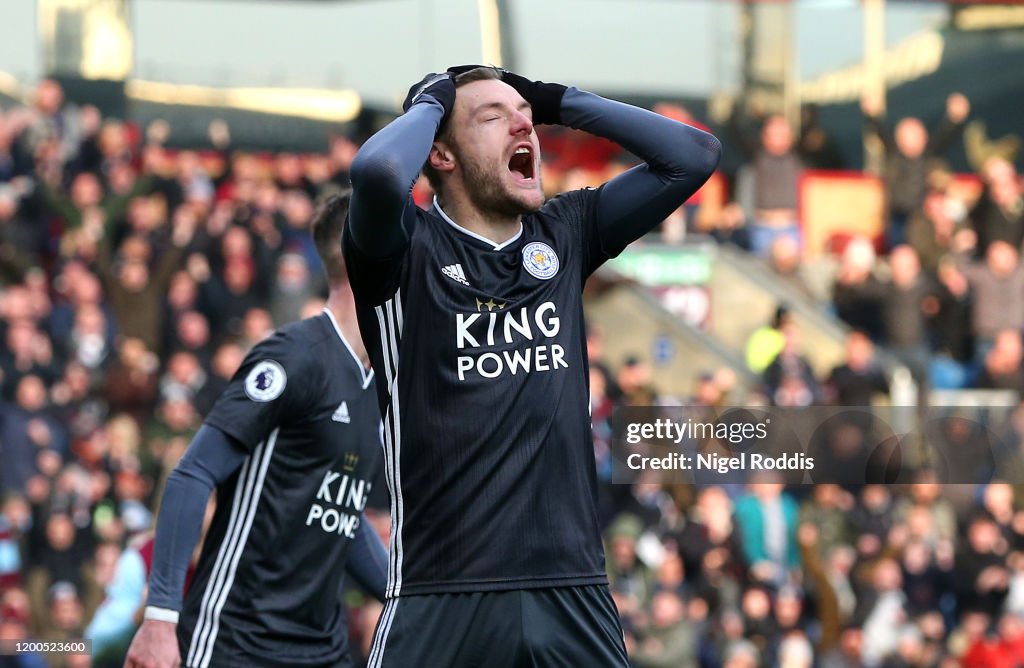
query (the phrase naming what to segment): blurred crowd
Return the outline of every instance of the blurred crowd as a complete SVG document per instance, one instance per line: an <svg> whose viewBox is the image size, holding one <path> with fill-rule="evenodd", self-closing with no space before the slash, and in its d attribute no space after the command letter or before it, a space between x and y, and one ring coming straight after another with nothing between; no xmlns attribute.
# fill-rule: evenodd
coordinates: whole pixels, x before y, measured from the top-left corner
<svg viewBox="0 0 1024 668"><path fill-rule="evenodd" d="M631 660L639 668L1009 668L1024 664L1024 488L1003 482L940 484L936 468L920 467L909 473L904 484L881 484L872 480L869 461L864 460L857 420L836 424L833 434L853 448L847 460L841 450L831 453L851 475L834 477L845 484L787 484L783 475L767 471L750 476L708 476L709 484L670 485L651 470L629 485L614 471L613 425L618 408L683 404L709 417L729 408L735 377L723 370L698 377L691 396L664 398L653 383L652 367L639 358L629 358L615 370L604 363L602 335L593 328L588 335L595 444L611 591L622 617ZM848 343L848 359L825 380L817 404L864 406L864 395L886 394L885 377L877 370L858 375L857 366L871 358L871 343L864 334L852 333ZM973 464L970 454L992 445L970 420L954 418L946 422L951 443L964 454L964 462L946 461L949 469ZM1010 411L999 438L1019 452L1024 444L1024 405ZM698 444L698 452L713 452L723 444L710 440Z"/></svg>
<svg viewBox="0 0 1024 668"><path fill-rule="evenodd" d="M1024 665L1024 488L1006 483L968 484L981 464L968 453L990 453L988 474L1001 469L1011 481L1024 444L1024 403L987 430L969 419L947 419L939 439L951 446L946 475L966 484L939 484L936 470L921 467L905 485L869 484L863 475L870 462L835 459L861 479L848 484L786 485L781 477L766 476L732 484L679 486L643 479L634 485L612 484L611 418L619 406L683 405L714 410L728 407L736 378L726 369L698 377L691 396L666 398L653 386L651 366L640 357L629 357L614 371L603 357L600 332L590 332L592 405L612 589L623 618L633 662L639 667L976 667ZM1024 331L1024 272L1020 256L1024 239L1024 187L1014 165L1019 141L988 141L981 126L967 127L966 150L976 175L952 175L946 158L968 123L970 100L956 92L948 97L943 121L930 131L919 119L905 118L889 128L875 99L863 100L865 130L881 151L881 178L886 194L885 226L877 238L853 235L833 239L827 280L804 266L799 180L807 170L839 170L848 166L813 107L804 108L798 133L780 116L730 117L727 138L745 154L723 207L709 207L697 197L661 228L662 239L671 243L687 233L703 233L755 256L794 292L849 326L843 361L822 377L814 372L795 317L785 305L747 340L745 362L761 381L746 400L783 407L866 406L893 401L895 377L879 353L891 354L922 388L1009 390L1019 399L1024 388L1021 336ZM843 424L834 443L862 451L866 434L857 424ZM687 121L686 111L669 107L662 112Z"/></svg>
<svg viewBox="0 0 1024 668"><path fill-rule="evenodd" d="M281 324L319 312L327 290L307 227L318 196L346 186L357 143L335 134L323 154L260 154L235 150L225 123L210 124L208 145L191 150L167 148L173 128L158 120L144 128L66 102L59 83L41 80L32 102L0 113L0 639L92 639L93 657L66 655L0 657L0 666L118 666L139 619L152 552L152 529L164 481L249 348ZM633 358L612 371L594 335L591 341L593 412L610 575L636 666L652 666L1012 666L1024 661L1024 503L1010 485L943 487L928 481L905 487L785 487L777 482L705 488L610 484L607 419L619 404L653 405L659 398L644 361ZM1020 181L1008 156L989 155L981 169L982 193L971 203L958 200L947 171L931 162L943 149L920 124L899 124L887 149L892 225L884 240L850 239L842 250L829 308L852 327L845 364L816 380L801 352L798 330L785 309L750 338L747 363L764 377L766 397L779 405L866 404L890 388L873 352L877 343L898 354L917 375L935 385L1021 388L1024 273L1018 259L1024 228ZM701 192L662 225L661 235L670 242L697 231L762 256L785 279L803 285L795 188L802 169L842 167L842 160L809 109L798 139L780 119L764 119L725 207L703 207ZM545 185L551 193L601 182L632 164L616 147L556 128L545 130ZM380 606L356 591L348 593L354 654L366 653ZM700 377L690 404L720 404L730 380L721 373ZM952 96L941 138L955 137L970 108L965 98ZM387 512L369 511L381 534L388 532ZM657 111L696 123L683 109L664 105ZM867 102L864 108L881 138L887 132ZM413 191L420 204L430 200L424 182Z"/></svg>
<svg viewBox="0 0 1024 668"><path fill-rule="evenodd" d="M818 301L851 328L895 355L923 386L941 389L981 388L1024 391L1022 333L1024 329L1024 266L1020 260L1024 233L1024 184L1014 165L1020 142L1014 137L989 141L982 121L970 121L970 100L955 92L947 97L944 118L931 130L918 118L903 118L891 126L884 118L880 101L868 96L861 103L868 142L880 149L880 173L885 192L884 226L877 237L836 234L830 241L833 267L831 285L805 271L801 255L802 233L799 205L800 179L805 170L840 170L847 165L813 106L804 107L799 135L795 135L781 115L761 118L759 134L752 133L736 112L730 120L731 134L748 159L735 176L732 201L724 207L694 221L693 228L760 255L777 276L802 296ZM949 168L949 157L959 140L976 174L954 175ZM788 336L785 319L779 332Z"/></svg>
<svg viewBox="0 0 1024 668"><path fill-rule="evenodd" d="M0 515L0 638L93 639L94 665L118 665L136 623L152 552L152 527L162 487L204 417L250 349L277 326L320 311L327 288L308 228L317 196L345 186L356 144L339 134L323 155L255 154L232 151L230 131L221 121L210 124L208 145L197 151L167 149L170 126L158 121L144 129L65 102L60 84L46 79L38 85L33 104L0 112ZM54 665L89 665L88 657L48 655ZM40 665L32 655L22 655L16 665Z"/></svg>

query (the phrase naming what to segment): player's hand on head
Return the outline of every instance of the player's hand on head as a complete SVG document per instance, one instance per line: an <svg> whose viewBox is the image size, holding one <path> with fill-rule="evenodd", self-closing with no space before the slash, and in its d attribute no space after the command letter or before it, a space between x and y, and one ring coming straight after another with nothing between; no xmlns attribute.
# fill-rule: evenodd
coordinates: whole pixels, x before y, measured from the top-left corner
<svg viewBox="0 0 1024 668"><path fill-rule="evenodd" d="M564 85L532 80L501 68L494 68L501 72L503 82L514 88L532 106L532 118L534 124L562 124L561 115L561 104L563 95L568 88ZM451 67L447 70L455 76L483 66L479 65L461 65Z"/></svg>
<svg viewBox="0 0 1024 668"><path fill-rule="evenodd" d="M177 668L181 665L181 661L176 634L176 624L171 622L148 619L143 622L133 639L126 657L125 668Z"/></svg>
<svg viewBox="0 0 1024 668"><path fill-rule="evenodd" d="M444 117L448 116L451 112L454 104L456 92L452 74L448 72L427 74L422 80L411 86L403 103L403 111L408 111L413 105L431 98L441 104L444 110Z"/></svg>
<svg viewBox="0 0 1024 668"><path fill-rule="evenodd" d="M464 65L452 66L447 69L447 72L451 73L455 78L459 75L472 70L490 66L475 64L471 64L469 65ZM500 70L500 68L494 68Z"/></svg>
<svg viewBox="0 0 1024 668"><path fill-rule="evenodd" d="M564 85L539 81L533 81L512 72L503 71L502 80L514 88L532 106L533 124L562 124L561 113L561 105L563 96L568 87Z"/></svg>

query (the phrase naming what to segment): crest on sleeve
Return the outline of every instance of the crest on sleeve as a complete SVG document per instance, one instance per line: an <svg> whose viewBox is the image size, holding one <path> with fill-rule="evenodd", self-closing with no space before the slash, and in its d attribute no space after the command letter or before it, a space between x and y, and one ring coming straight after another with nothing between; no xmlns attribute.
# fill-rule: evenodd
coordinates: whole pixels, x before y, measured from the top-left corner
<svg viewBox="0 0 1024 668"><path fill-rule="evenodd" d="M286 373L280 364L272 360L265 360L256 364L250 371L245 380L244 387L247 396L254 401L265 402L271 401L279 397L285 388L287 381Z"/></svg>
<svg viewBox="0 0 1024 668"><path fill-rule="evenodd" d="M542 242L531 242L525 246L522 252L523 256L523 264L528 273L539 279L546 280L552 278L557 272L559 265L558 257L550 246Z"/></svg>

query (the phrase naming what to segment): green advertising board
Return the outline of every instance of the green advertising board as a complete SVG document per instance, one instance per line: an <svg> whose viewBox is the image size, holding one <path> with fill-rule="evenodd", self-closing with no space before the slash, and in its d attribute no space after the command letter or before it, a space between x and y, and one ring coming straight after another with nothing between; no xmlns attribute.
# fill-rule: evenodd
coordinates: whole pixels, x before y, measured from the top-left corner
<svg viewBox="0 0 1024 668"><path fill-rule="evenodd" d="M644 247L627 249L616 258L608 262L607 266L622 275L650 287L677 286L704 286L710 282L712 261L711 251L703 247Z"/></svg>

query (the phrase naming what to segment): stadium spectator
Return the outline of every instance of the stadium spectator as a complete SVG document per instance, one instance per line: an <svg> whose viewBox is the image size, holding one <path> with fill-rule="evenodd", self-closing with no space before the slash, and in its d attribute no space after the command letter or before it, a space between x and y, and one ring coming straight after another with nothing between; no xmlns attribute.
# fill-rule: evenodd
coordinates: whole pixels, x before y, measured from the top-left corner
<svg viewBox="0 0 1024 668"><path fill-rule="evenodd" d="M174 321L175 327L171 339L172 346L170 350L189 353L196 357L202 364L208 366L212 353L211 347L212 345L210 328L206 317L198 311L191 310L180 313Z"/></svg>
<svg viewBox="0 0 1024 668"><path fill-rule="evenodd" d="M226 341L217 348L210 364L210 373L205 376L205 381L198 390L195 396L194 401L197 411L204 416L219 396L241 364L245 354L244 349L238 344L232 341Z"/></svg>
<svg viewBox="0 0 1024 668"><path fill-rule="evenodd" d="M52 145L56 158L62 162L69 162L77 156L82 132L80 116L76 111L65 104L64 89L55 79L45 78L39 81L35 88L30 116L31 120L22 137L29 152L34 154L40 147L48 144Z"/></svg>
<svg viewBox="0 0 1024 668"><path fill-rule="evenodd" d="M146 564L137 548L129 546L119 553L110 578L103 584L105 597L93 616L83 634L83 638L91 640L93 653L98 664L114 663L124 656L136 627L135 615L143 603L146 584Z"/></svg>
<svg viewBox="0 0 1024 668"><path fill-rule="evenodd" d="M850 514L850 526L856 538L855 546L860 557L870 559L877 558L882 552L894 523L894 500L889 489L882 484L871 484L863 487Z"/></svg>
<svg viewBox="0 0 1024 668"><path fill-rule="evenodd" d="M829 133L822 125L820 121L820 108L814 104L803 104L800 110L800 135L797 151L803 163L808 169L831 170L840 170L845 168L845 162L842 153Z"/></svg>
<svg viewBox="0 0 1024 668"><path fill-rule="evenodd" d="M987 249L984 263L960 263L958 268L968 280L973 292L973 305L971 317L975 339L975 357L982 360L994 344L995 338L999 331L1007 329L1019 331L1024 330L1024 266L1020 263L1018 250L1004 241L993 241Z"/></svg>
<svg viewBox="0 0 1024 668"><path fill-rule="evenodd" d="M16 389L22 378L30 375L39 377L45 384L54 381L57 370L57 362L54 358L52 344L47 334L37 328L35 322L27 319L8 322L5 350L0 350L0 373L2 373L2 398L10 400L14 398Z"/></svg>
<svg viewBox="0 0 1024 668"><path fill-rule="evenodd" d="M1024 543L1024 527L1022 523L1024 516L1018 516L1014 505L1014 493L1011 485L1003 482L992 482L984 487L982 494L982 505L998 526L1003 536L1008 542L1009 549L1013 551L1020 550Z"/></svg>
<svg viewBox="0 0 1024 668"><path fill-rule="evenodd" d="M781 330L784 338L782 349L764 372L763 379L768 395L776 406L800 407L820 404L822 400L821 388L807 359L802 352L799 326L793 320L784 324Z"/></svg>
<svg viewBox="0 0 1024 668"><path fill-rule="evenodd" d="M652 383L653 373L649 363L634 355L629 355L620 368L616 378L616 384L622 396L622 403L627 406L651 406L657 403L658 394Z"/></svg>
<svg viewBox="0 0 1024 668"><path fill-rule="evenodd" d="M30 507L24 497L14 493L8 493L0 501L0 591L15 587L21 584L23 564L22 556L21 541L32 520Z"/></svg>
<svg viewBox="0 0 1024 668"><path fill-rule="evenodd" d="M1024 373L1021 334L1019 330L1007 329L998 332L995 337L993 347L986 353L982 371L977 383L980 388L1011 390L1015 392L1020 396L1024 389Z"/></svg>
<svg viewBox="0 0 1024 668"><path fill-rule="evenodd" d="M699 210L695 219L697 231L707 234L719 244L730 244L744 251L751 251L751 244L750 231L747 225L747 217L741 204L737 202L731 202L720 208L706 207Z"/></svg>
<svg viewBox="0 0 1024 668"><path fill-rule="evenodd" d="M0 610L0 637L8 642L29 641L36 640L29 632L29 615L11 607L6 606ZM49 664L47 660L40 651L34 649L20 654L16 657L12 658L10 664L16 668L48 668Z"/></svg>
<svg viewBox="0 0 1024 668"><path fill-rule="evenodd" d="M269 313L266 309L258 307L254 307L249 309L244 313L241 324L241 340L249 347L261 341L270 335L273 330L273 322Z"/></svg>
<svg viewBox="0 0 1024 668"><path fill-rule="evenodd" d="M996 157L988 160L983 167L982 176L984 187L981 195L970 213L970 223L977 237L976 253L980 259L984 256L993 241L1003 241L1018 249L1024 241L1024 191L1021 186L1021 179L1012 163L1002 158Z"/></svg>
<svg viewBox="0 0 1024 668"><path fill-rule="evenodd" d="M634 515L620 514L606 531L609 537L608 570L610 587L622 614L628 616L646 610L653 592L654 575L649 567L637 556L637 542L643 533L643 522Z"/></svg>
<svg viewBox="0 0 1024 668"><path fill-rule="evenodd" d="M871 586L860 603L863 611L857 616L863 618L864 640L862 649L865 665L870 666L878 665L890 654L894 653L898 648L902 626L902 621L906 618L905 595L902 590L902 574L898 563L890 558L881 558L871 568Z"/></svg>
<svg viewBox="0 0 1024 668"><path fill-rule="evenodd" d="M790 582L791 570L799 566L799 553L796 542L799 509L794 499L784 491L784 486L774 474L762 473L763 481L750 484L747 493L736 501L736 524L741 536L741 544L750 575L756 581L772 587L782 586Z"/></svg>
<svg viewBox="0 0 1024 668"><path fill-rule="evenodd" d="M844 629L841 635L839 646L826 651L822 658L822 668L860 668L864 665L862 652L863 642L863 633L861 629L852 625Z"/></svg>
<svg viewBox="0 0 1024 668"><path fill-rule="evenodd" d="M47 395L43 380L35 375L26 375L18 382L14 404L7 406L0 405L1 420L0 425L0 441L3 453L10 458L3 468L4 473L0 485L6 491L22 493L31 477L41 470L44 465L49 466L55 461L58 467L68 452L67 436L63 427L46 412Z"/></svg>
<svg viewBox="0 0 1024 668"><path fill-rule="evenodd" d="M1009 546L994 520L986 514L977 512L967 525L966 542L957 555L954 581L959 611L981 611L991 618L999 612L1009 590L1010 574L1005 561Z"/></svg>
<svg viewBox="0 0 1024 668"><path fill-rule="evenodd" d="M755 140L741 128L737 107L729 122L735 140L748 161L738 179L737 189L748 219L752 251L759 255L767 255L778 237L789 237L800 247L801 240L798 217L798 185L804 166L796 150L791 129L785 118L780 115L769 116L762 124L759 140Z"/></svg>
<svg viewBox="0 0 1024 668"><path fill-rule="evenodd" d="M740 604L744 625L744 637L751 641L766 664L773 665L775 656L775 643L779 637L777 628L772 615L772 606L769 591L763 586L758 584L747 588L743 593Z"/></svg>
<svg viewBox="0 0 1024 668"><path fill-rule="evenodd" d="M881 298L882 323L885 334L884 341L917 378L926 379L929 357L926 317L926 298L931 294L931 286L926 276L922 275L919 260L914 250L908 244L894 247L889 256L889 265L891 280L886 286Z"/></svg>
<svg viewBox="0 0 1024 668"><path fill-rule="evenodd" d="M927 191L921 208L912 214L907 225L907 243L916 251L923 269L933 275L938 271L941 260L948 255L967 251L974 244L965 221L955 218L955 201L944 188L932 187Z"/></svg>
<svg viewBox="0 0 1024 668"><path fill-rule="evenodd" d="M989 636L977 638L967 650L963 657L963 668L998 667L1019 665L1024 659L1024 623L1018 615L1006 614L1001 616L995 633Z"/></svg>
<svg viewBox="0 0 1024 668"><path fill-rule="evenodd" d="M142 422L158 396L158 376L159 358L138 338L127 337L120 340L117 358L112 363L104 375L102 394L112 412L125 412Z"/></svg>
<svg viewBox="0 0 1024 668"><path fill-rule="evenodd" d="M651 602L650 619L637 629L637 647L631 654L631 661L641 668L697 668L697 644L693 627L685 617L686 605L678 592L666 590L655 593Z"/></svg>
<svg viewBox="0 0 1024 668"><path fill-rule="evenodd" d="M907 597L906 606L909 613L915 615L940 610L944 598L951 588L952 573L933 560L932 548L923 541L911 540L904 549L901 566L903 577L903 589Z"/></svg>
<svg viewBox="0 0 1024 668"><path fill-rule="evenodd" d="M296 252L289 252L282 255L278 262L274 281L270 289L269 308L274 323L279 325L298 320L302 306L319 291L313 281L307 256Z"/></svg>
<svg viewBox="0 0 1024 668"><path fill-rule="evenodd" d="M881 340L884 332L881 322L880 300L884 290L883 285L874 274L876 256L874 248L866 238L854 237L843 249L838 270L832 290L832 303L837 316L852 328L867 333L873 341Z"/></svg>
<svg viewBox="0 0 1024 668"><path fill-rule="evenodd" d="M938 389L955 389L965 387L973 380L972 363L974 346L972 322L972 296L968 280L952 260L947 258L940 263L932 294L925 304L925 311L928 315L933 352L929 375L933 386Z"/></svg>
<svg viewBox="0 0 1024 668"><path fill-rule="evenodd" d="M947 98L944 123L932 135L919 119L911 117L901 119L897 124L894 132L888 129L882 116L882 100L866 95L861 104L868 131L880 141L885 149L886 162L884 176L886 186L890 220L887 230L887 239L890 246L895 246L906 242L906 226L910 216L921 207L926 192L929 163L935 158L942 156L959 136L970 111L970 101L961 93L953 93Z"/></svg>
<svg viewBox="0 0 1024 668"><path fill-rule="evenodd" d="M193 398L206 382L206 374L198 358L192 353L185 350L179 350L173 354L167 362L166 370L160 381L160 393L161 399L173 399L182 396L189 399Z"/></svg>
<svg viewBox="0 0 1024 668"><path fill-rule="evenodd" d="M785 337L782 331L784 326L793 319L787 305L778 305L771 322L755 330L747 340L745 351L745 360L748 368L755 373L763 373L783 349L785 342Z"/></svg>
<svg viewBox="0 0 1024 668"><path fill-rule="evenodd" d="M136 236L128 238L121 246L120 261L116 264L108 241L99 254L99 271L105 282L109 301L117 319L119 332L125 336L139 338L150 351L159 351L162 343L162 301L171 277L182 257L182 250L190 241L193 230L180 226L174 230L172 246L161 253L152 271L149 265L153 247L143 238Z"/></svg>
<svg viewBox="0 0 1024 668"><path fill-rule="evenodd" d="M799 516L801 526L812 525L815 529L814 543L819 555L829 554L836 547L850 543L851 537L846 515L853 506L853 497L838 485L829 483L815 485L812 495L801 504Z"/></svg>
<svg viewBox="0 0 1024 668"><path fill-rule="evenodd" d="M264 302L259 293L256 277L256 266L251 258L244 256L236 258L227 259L222 271L203 284L203 302L207 304L213 319L213 329L219 335L241 333L243 319L248 311L257 307Z"/></svg>
<svg viewBox="0 0 1024 668"><path fill-rule="evenodd" d="M791 237L786 236L775 239L770 248L768 259L769 266L776 276L787 286L799 295L808 299L814 299L814 295L801 273L802 269L799 244Z"/></svg>
<svg viewBox="0 0 1024 668"><path fill-rule="evenodd" d="M875 358L874 345L863 332L853 331L847 335L845 345L845 360L843 364L832 369L826 382L827 392L833 399L832 403L842 406L870 406L877 395L889 395L889 382Z"/></svg>
<svg viewBox="0 0 1024 668"><path fill-rule="evenodd" d="M935 472L923 470L917 473L908 489L907 494L898 499L893 509L895 522L907 524L910 539L922 540L933 550L937 552L942 548L952 546L957 534L957 523L956 510L948 499L942 497L942 487L936 481ZM925 522L914 522L913 515L922 513L927 517ZM918 530L917 526L924 527L927 531Z"/></svg>
<svg viewBox="0 0 1024 668"><path fill-rule="evenodd" d="M696 593L716 609L723 606L731 594L735 592L744 576L744 563L738 534L735 530L732 501L721 487L708 487L699 493L683 530L677 534L675 542L682 559L688 589Z"/></svg>
<svg viewBox="0 0 1024 668"><path fill-rule="evenodd" d="M24 109L10 109L7 114L0 114L0 182L11 184L16 193L26 187L27 176L33 169L33 160L22 142L18 141L24 129L25 120L27 115Z"/></svg>
<svg viewBox="0 0 1024 668"><path fill-rule="evenodd" d="M22 213L17 191L11 184L0 182L0 285L18 284L30 268L39 266L48 241L45 229L37 225L33 225L31 219Z"/></svg>
<svg viewBox="0 0 1024 668"><path fill-rule="evenodd" d="M844 169L847 163L843 158L843 153L836 144L835 137L828 132L821 124L820 117L820 108L812 103L800 107L800 140L797 146L797 152L807 169Z"/></svg>
<svg viewBox="0 0 1024 668"><path fill-rule="evenodd" d="M607 397L612 401L617 401L621 396L621 392L615 382L615 375L604 359L604 334L602 328L590 322L587 327L586 338L587 347L588 365L592 372L596 370L604 379Z"/></svg>
<svg viewBox="0 0 1024 668"><path fill-rule="evenodd" d="M163 350L175 350L178 336L176 324L182 315L190 311L201 311L201 306L199 302L199 290L197 282L187 270L179 270L173 276L170 281L164 307L164 313Z"/></svg>

